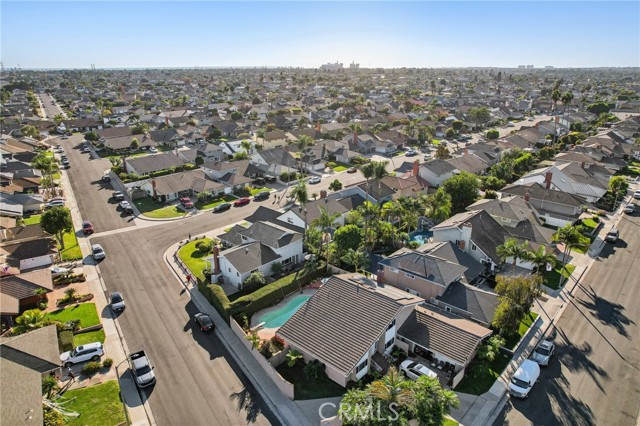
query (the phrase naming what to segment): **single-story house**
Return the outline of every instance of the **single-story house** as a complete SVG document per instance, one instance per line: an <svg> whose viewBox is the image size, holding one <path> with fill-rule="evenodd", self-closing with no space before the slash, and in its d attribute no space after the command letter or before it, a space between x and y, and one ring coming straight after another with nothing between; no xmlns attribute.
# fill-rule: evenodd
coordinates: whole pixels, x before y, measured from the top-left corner
<svg viewBox="0 0 640 426"><path fill-rule="evenodd" d="M209 179L201 169L194 170L171 174L146 180L140 184L140 189L144 190L148 195L158 200L162 203L175 200L179 198L181 194L196 195L201 192L208 192L215 196L224 194L227 187L222 184Z"/></svg>
<svg viewBox="0 0 640 426"><path fill-rule="evenodd" d="M40 288L47 293L53 291L53 285L50 269L43 268L15 275L3 276L0 280L0 313L6 321L8 316L12 318L29 309L36 308L42 297L34 292Z"/></svg>
<svg viewBox="0 0 640 426"><path fill-rule="evenodd" d="M184 165L184 161L171 151L166 153L162 153L150 155L134 157L125 159L123 163L127 173L131 173L139 175L147 175L154 172L180 167Z"/></svg>

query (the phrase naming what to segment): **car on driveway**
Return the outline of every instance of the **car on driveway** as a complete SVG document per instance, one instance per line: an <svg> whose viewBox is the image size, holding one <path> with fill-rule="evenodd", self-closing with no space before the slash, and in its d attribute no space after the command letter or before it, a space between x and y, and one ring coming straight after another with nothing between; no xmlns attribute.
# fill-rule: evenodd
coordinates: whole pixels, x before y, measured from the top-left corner
<svg viewBox="0 0 640 426"><path fill-rule="evenodd" d="M117 201L121 201L125 200L125 197L123 193L119 191L114 191L113 195L111 196Z"/></svg>
<svg viewBox="0 0 640 426"><path fill-rule="evenodd" d="M531 359L537 363L542 366L548 366L550 359L553 354L555 349L555 345L551 341L545 340L538 344L532 354Z"/></svg>
<svg viewBox="0 0 640 426"><path fill-rule="evenodd" d="M60 199L52 199L45 204L45 209L49 209L55 207L64 207L65 205L65 201Z"/></svg>
<svg viewBox="0 0 640 426"><path fill-rule="evenodd" d="M104 250L100 244L96 244L92 245L92 258L97 261L98 260L104 259L106 256L106 254Z"/></svg>
<svg viewBox="0 0 640 426"><path fill-rule="evenodd" d="M245 205L250 203L250 199L247 197L244 197L240 198L233 203L236 207Z"/></svg>
<svg viewBox="0 0 640 426"><path fill-rule="evenodd" d="M190 209L194 208L194 205L192 201L189 197L181 197L180 200L181 205L186 209Z"/></svg>
<svg viewBox="0 0 640 426"><path fill-rule="evenodd" d="M314 177L309 178L308 183L311 184L316 184L321 182L321 178L317 176L312 176Z"/></svg>
<svg viewBox="0 0 640 426"><path fill-rule="evenodd" d="M82 152L85 153L90 153L91 151L90 147L89 146L85 146L82 148Z"/></svg>
<svg viewBox="0 0 640 426"><path fill-rule="evenodd" d="M213 207L213 212L220 212L225 211L230 209L232 205L229 203L223 203Z"/></svg>
<svg viewBox="0 0 640 426"><path fill-rule="evenodd" d="M202 332L208 332L214 330L215 327L212 320L211 319L207 314L201 313L197 313L194 317L195 320L199 327Z"/></svg>
<svg viewBox="0 0 640 426"><path fill-rule="evenodd" d="M416 381L419 377L424 376L435 378L437 377L437 374L423 365L419 363L409 359L407 359L401 363L400 369L406 374L406 376Z"/></svg>
<svg viewBox="0 0 640 426"><path fill-rule="evenodd" d="M629 214L633 214L635 210L635 204L631 203L629 203L625 206L624 211L624 213Z"/></svg>
<svg viewBox="0 0 640 426"><path fill-rule="evenodd" d="M638 199L640 199L640 190L636 190L633 194L633 198Z"/></svg>
<svg viewBox="0 0 640 426"><path fill-rule="evenodd" d="M125 308L125 302L123 297L121 293L117 292L113 292L110 296L110 305L111 309L115 312L123 312Z"/></svg>
<svg viewBox="0 0 640 426"><path fill-rule="evenodd" d="M520 398L527 398L533 386L539 378L540 372L540 368L538 364L531 360L527 359L522 362L513 376L509 385L509 392L512 396Z"/></svg>
<svg viewBox="0 0 640 426"><path fill-rule="evenodd" d="M60 359L62 363L65 367L70 367L71 365L91 360L92 361L98 361L104 352L102 343L98 342L90 343L79 346L72 350L61 354Z"/></svg>
<svg viewBox="0 0 640 426"><path fill-rule="evenodd" d="M606 234L605 239L605 241L608 242L613 243L617 242L617 241L619 237L619 231L617 228L613 228Z"/></svg>
<svg viewBox="0 0 640 426"><path fill-rule="evenodd" d="M148 150L152 153L158 153L158 149L154 147L152 147Z"/></svg>
<svg viewBox="0 0 640 426"><path fill-rule="evenodd" d="M93 234L94 230L92 225L90 221L83 221L82 226L82 231L84 235L88 235Z"/></svg>
<svg viewBox="0 0 640 426"><path fill-rule="evenodd" d="M413 149L410 149L406 151L405 155L409 157L410 156L414 156L418 155L418 151L417 151Z"/></svg>

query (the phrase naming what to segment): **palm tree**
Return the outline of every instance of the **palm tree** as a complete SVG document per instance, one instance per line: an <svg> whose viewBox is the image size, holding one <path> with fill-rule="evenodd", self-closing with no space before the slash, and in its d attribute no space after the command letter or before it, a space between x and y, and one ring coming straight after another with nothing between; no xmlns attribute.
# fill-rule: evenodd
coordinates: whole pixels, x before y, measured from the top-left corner
<svg viewBox="0 0 640 426"><path fill-rule="evenodd" d="M404 209L402 213L402 221L403 223L402 228L406 230L410 234L412 229L417 229L418 224L419 220L419 214L417 210Z"/></svg>
<svg viewBox="0 0 640 426"><path fill-rule="evenodd" d="M362 131L362 126L358 123L350 123L348 127L352 130L353 134L353 144L356 145L357 145L357 143L358 133Z"/></svg>
<svg viewBox="0 0 640 426"><path fill-rule="evenodd" d="M540 246L537 250L532 250L526 253L525 258L535 266L535 272L540 275L541 275L545 272L547 264L555 266L556 262L556 257L552 254L548 254L544 246Z"/></svg>
<svg viewBox="0 0 640 426"><path fill-rule="evenodd" d="M505 243L497 247L497 254L504 263L508 257L513 259L513 265L516 265L518 259L525 259L527 254L527 249L528 245L526 242L522 244L518 244L518 241L515 239L508 239Z"/></svg>
<svg viewBox="0 0 640 426"><path fill-rule="evenodd" d="M391 366L384 377L371 383L368 388L368 393L370 397L381 400L389 404L394 403L400 406L405 407L409 406L413 401L414 397L410 387L411 382L404 379L394 366Z"/></svg>
<svg viewBox="0 0 640 426"><path fill-rule="evenodd" d="M451 214L452 202L452 196L446 192L441 186L435 194L427 195L426 204L425 215L439 222L443 221L449 218Z"/></svg>
<svg viewBox="0 0 640 426"><path fill-rule="evenodd" d="M386 217L388 221L392 226L392 244L395 248L396 242L396 238L397 230L395 222L399 222L403 211L403 207L396 202L391 201L384 204L383 209L381 215L383 218Z"/></svg>
<svg viewBox="0 0 640 426"><path fill-rule="evenodd" d="M306 162L304 161L305 155L304 150L308 147L313 146L314 140L308 136L302 134L295 143L296 146L300 152L300 170L302 174L306 168Z"/></svg>
<svg viewBox="0 0 640 426"><path fill-rule="evenodd" d="M338 212L330 214L324 206L320 206L320 216L313 220L311 224L314 228L319 228L323 234L327 228L332 228L340 216ZM322 253L322 248L323 242L321 237L320 239L320 245L318 253L321 255ZM329 244L326 244L327 248L327 266L328 264L328 248Z"/></svg>
<svg viewBox="0 0 640 426"><path fill-rule="evenodd" d="M562 243L564 247L562 264L560 276L560 281L559 286L562 282L563 274L567 260L572 248L578 246L585 246L581 242L583 238L578 228L570 224L567 224L556 231L553 235L553 241L557 243Z"/></svg>
<svg viewBox="0 0 640 426"><path fill-rule="evenodd" d="M12 335L16 335L25 333L34 330L38 329L50 324L51 322L46 316L43 312L38 309L33 309L23 312L15 321L15 325L12 331Z"/></svg>
<svg viewBox="0 0 640 426"><path fill-rule="evenodd" d="M558 101L562 98L562 94L561 93L558 89L554 89L551 94L551 98L553 102L553 107L555 113L556 110ZM557 139L557 122L555 118L554 119L554 131L553 140L554 144L556 143Z"/></svg>
<svg viewBox="0 0 640 426"><path fill-rule="evenodd" d="M358 207L358 211L361 213L363 220L364 227L363 228L365 239L365 243L368 247L372 242L370 238L369 231L370 224L372 220L376 220L380 211L378 206L367 200L363 204Z"/></svg>
<svg viewBox="0 0 640 426"><path fill-rule="evenodd" d="M252 146L251 142L249 140L245 139L246 140L242 140L240 144L247 154L250 154Z"/></svg>
<svg viewBox="0 0 640 426"><path fill-rule="evenodd" d="M381 188L381 179L388 175L386 168L389 162L385 160L386 161L376 161L372 162L373 166L373 177L376 182L377 180L377 187L378 191L377 196L377 202L379 203L381 202L380 198Z"/></svg>
<svg viewBox="0 0 640 426"><path fill-rule="evenodd" d="M367 196L369 196L370 192L370 180L374 175L374 170L375 166L372 161L361 166L359 170L364 175L362 176L366 179L367 189Z"/></svg>
<svg viewBox="0 0 640 426"><path fill-rule="evenodd" d="M309 200L309 196L306 184L307 183L301 180L292 190L291 195L300 205L300 210L304 215L304 221L305 225L304 229L306 234L307 222L307 215L306 204ZM303 245L304 243L304 233L303 235Z"/></svg>
<svg viewBox="0 0 640 426"><path fill-rule="evenodd" d="M563 117L566 112L567 107L570 105L574 97L573 93L569 91L569 92L564 93L561 98L564 108L563 113Z"/></svg>
<svg viewBox="0 0 640 426"><path fill-rule="evenodd" d="M53 176L55 169L54 163L52 157L48 157L41 153L34 157L31 163L33 168L40 171L43 176L47 177L46 181L48 185L51 197L55 195L55 185L54 181Z"/></svg>
<svg viewBox="0 0 640 426"><path fill-rule="evenodd" d="M355 272L363 272L363 268L366 268L370 263L370 258L365 252L360 249L356 250L350 248L345 255L342 256L341 260L346 263L354 266Z"/></svg>
<svg viewBox="0 0 640 426"><path fill-rule="evenodd" d="M45 398L51 399L52 393L56 392L60 389L58 385L58 379L54 376L48 375L43 377L42 378L42 391Z"/></svg>

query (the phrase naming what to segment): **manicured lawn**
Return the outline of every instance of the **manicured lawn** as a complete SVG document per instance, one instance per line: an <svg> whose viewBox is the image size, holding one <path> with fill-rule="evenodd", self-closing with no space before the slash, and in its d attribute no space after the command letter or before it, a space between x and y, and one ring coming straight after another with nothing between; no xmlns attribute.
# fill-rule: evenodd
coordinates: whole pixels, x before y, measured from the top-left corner
<svg viewBox="0 0 640 426"><path fill-rule="evenodd" d="M103 329L98 330L85 333L75 334L73 340L74 348L84 344L95 342L99 342L104 343L105 337L105 333Z"/></svg>
<svg viewBox="0 0 640 426"><path fill-rule="evenodd" d="M432 139L431 143L434 145L439 145L441 141L436 139Z"/></svg>
<svg viewBox="0 0 640 426"><path fill-rule="evenodd" d="M581 221L584 226L588 228L594 229L597 227L598 223L593 220L594 219L589 218L588 219L584 219Z"/></svg>
<svg viewBox="0 0 640 426"><path fill-rule="evenodd" d="M553 289L558 289L558 285L560 278L561 269L561 265L555 268L554 270L550 271L546 271L544 275L544 285ZM567 279L568 279L575 269L575 265L567 264L561 274Z"/></svg>
<svg viewBox="0 0 640 426"><path fill-rule="evenodd" d="M181 217L185 215L185 212L180 209L175 205L171 205L165 206L161 204L157 203L150 198L144 198L133 201L134 203L141 213L146 216L152 218L170 218Z"/></svg>
<svg viewBox="0 0 640 426"><path fill-rule="evenodd" d="M445 418L441 426L458 426L459 424L458 422L453 419L449 418Z"/></svg>
<svg viewBox="0 0 640 426"><path fill-rule="evenodd" d="M342 396L347 390L340 386L327 377L326 375L318 380L312 381L307 380L304 375L304 366L300 363L293 367L288 367L286 362L277 367L277 370L282 377L294 385L294 400L301 400L325 398Z"/></svg>
<svg viewBox="0 0 640 426"><path fill-rule="evenodd" d="M72 320L80 320L80 327L83 328L99 324L100 322L95 303L84 303L68 307L53 312L47 315L53 320L56 320L62 323Z"/></svg>
<svg viewBox="0 0 640 426"><path fill-rule="evenodd" d="M46 157L54 157L54 153L51 151L45 151L45 153L44 153Z"/></svg>
<svg viewBox="0 0 640 426"><path fill-rule="evenodd" d="M231 195L224 195L222 199L219 199L215 201L212 200L202 201L199 200L195 202L195 205L197 209L202 210L210 209L216 206L225 202L230 202L236 200L236 197L235 197Z"/></svg>
<svg viewBox="0 0 640 426"><path fill-rule="evenodd" d="M525 334L530 327L538 316L539 315L533 312L530 312L529 315L525 316L521 322L518 331L518 335L513 336L506 340L504 347L511 349L514 349L516 345Z"/></svg>
<svg viewBox="0 0 640 426"><path fill-rule="evenodd" d="M476 359L472 362L463 379L454 390L460 392L475 395L480 395L488 391L496 380L504 370L510 362L511 358L500 353L491 363L486 363L482 367L481 362Z"/></svg>
<svg viewBox="0 0 640 426"><path fill-rule="evenodd" d="M249 190L251 196L254 196L262 192L269 192L269 190L268 188L264 188L250 187Z"/></svg>
<svg viewBox="0 0 640 426"><path fill-rule="evenodd" d="M180 258L187 266L190 270L192 274L200 280L204 280L204 274L202 272L206 265L205 259L209 254L197 250L196 245L197 243L202 241L211 242L212 240L208 238L193 241L182 247L178 252Z"/></svg>
<svg viewBox="0 0 640 426"><path fill-rule="evenodd" d="M591 244L595 239L595 236L590 236L582 235L581 237L580 246L576 246L572 247L572 251L579 252L577 253L585 254L588 250Z"/></svg>
<svg viewBox="0 0 640 426"><path fill-rule="evenodd" d="M42 214L35 214L37 215L32 215L23 219L24 226L25 225L39 224L41 219Z"/></svg>
<svg viewBox="0 0 640 426"><path fill-rule="evenodd" d="M67 391L64 395L68 400L75 398L72 402L65 406L66 409L79 413L81 415L76 418L70 418L67 425L72 426L116 426L122 424L126 424L126 418L123 404L120 398L120 389L117 381L113 380L100 384L80 389Z"/></svg>
<svg viewBox="0 0 640 426"><path fill-rule="evenodd" d="M83 256L74 231L73 230L70 232L68 232L63 235L64 245L65 246L64 250L61 250L61 257L63 261L66 261L82 259Z"/></svg>
<svg viewBox="0 0 640 426"><path fill-rule="evenodd" d="M52 175L54 180L58 180L61 179L61 173L59 172L57 172Z"/></svg>
<svg viewBox="0 0 640 426"><path fill-rule="evenodd" d="M333 168L334 172L342 172L348 169L348 168L344 166L338 165Z"/></svg>

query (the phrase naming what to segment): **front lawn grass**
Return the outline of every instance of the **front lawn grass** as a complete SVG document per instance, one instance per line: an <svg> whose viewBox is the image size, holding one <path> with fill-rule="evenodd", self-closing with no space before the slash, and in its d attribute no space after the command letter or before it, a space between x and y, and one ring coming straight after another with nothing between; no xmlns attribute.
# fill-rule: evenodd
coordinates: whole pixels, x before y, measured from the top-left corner
<svg viewBox="0 0 640 426"><path fill-rule="evenodd" d="M583 254L587 253L588 250L591 244L595 239L595 236L588 236L583 234L580 241L580 245L573 246L572 249L574 251Z"/></svg>
<svg viewBox="0 0 640 426"><path fill-rule="evenodd" d="M96 342L104 343L105 339L105 333L103 329L93 331L84 333L75 334L73 340L73 344L75 348L81 345L89 343Z"/></svg>
<svg viewBox="0 0 640 426"><path fill-rule="evenodd" d="M196 209L203 210L210 209L218 205L226 202L230 202L236 200L236 197L226 194L220 199L203 201L199 200L195 202Z"/></svg>
<svg viewBox="0 0 640 426"><path fill-rule="evenodd" d="M520 323L519 327L518 334L506 339L504 347L510 349L514 349L517 344L531 326L538 316L538 314L531 312L524 317Z"/></svg>
<svg viewBox="0 0 640 426"><path fill-rule="evenodd" d="M559 285L561 270L561 265L550 271L545 271L544 277L544 285L555 290L559 288L558 283ZM569 278L575 269L575 265L567 264L563 270L562 269L562 274L565 279L564 282Z"/></svg>
<svg viewBox="0 0 640 426"><path fill-rule="evenodd" d="M28 225L39 224L41 220L41 214L37 214L27 217L23 218L23 223L24 225Z"/></svg>
<svg viewBox="0 0 640 426"><path fill-rule="evenodd" d="M80 320L80 327L84 328L96 325L100 323L100 321L95 303L83 303L81 304L75 305L60 309L50 313L47 316L51 319L64 323L71 320Z"/></svg>
<svg viewBox="0 0 640 426"><path fill-rule="evenodd" d="M117 381L113 380L104 383L79 389L67 391L64 395L68 400L75 399L64 408L79 413L81 416L74 418L69 418L67 425L72 426L115 426L127 423L123 404L120 398L120 389Z"/></svg>
<svg viewBox="0 0 640 426"><path fill-rule="evenodd" d="M330 379L325 375L317 380L309 381L304 374L304 365L298 363L293 367L288 367L286 362L276 368L280 375L286 380L294 385L294 400L301 400L325 398L342 396L347 390Z"/></svg>
<svg viewBox="0 0 640 426"><path fill-rule="evenodd" d="M59 245L58 248L60 249L61 257L63 261L68 261L82 259L83 256L74 231L67 232L63 235L64 247L66 248L62 249Z"/></svg>
<svg viewBox="0 0 640 426"><path fill-rule="evenodd" d="M170 218L183 217L186 213L177 207L177 205L171 205L165 206L156 202L150 198L141 198L143 199L134 200L134 203L140 212L145 216L152 218Z"/></svg>
<svg viewBox="0 0 640 426"><path fill-rule="evenodd" d="M208 238L200 239L188 243L181 248L178 252L179 257L186 265L191 272L193 276L202 281L205 279L203 271L206 265L205 259L209 254L209 252L201 252L196 247L196 243L203 241L210 243L212 240Z"/></svg>
<svg viewBox="0 0 640 426"><path fill-rule="evenodd" d="M581 220L582 225L586 227L587 228L595 229L598 225L599 224L592 219L590 218L586 219Z"/></svg>
<svg viewBox="0 0 640 426"><path fill-rule="evenodd" d="M499 353L491 363L487 362L483 366L480 360L474 359L461 382L455 387L454 391L475 395L480 395L488 391L496 380L508 365L511 359L509 356Z"/></svg>
<svg viewBox="0 0 640 426"><path fill-rule="evenodd" d="M442 142L441 141L436 139L432 139L431 143L434 145L438 145Z"/></svg>
<svg viewBox="0 0 640 426"><path fill-rule="evenodd" d="M337 173L340 172L342 172L348 169L349 168L341 165L338 165L333 168L333 171Z"/></svg>
<svg viewBox="0 0 640 426"><path fill-rule="evenodd" d="M459 424L458 422L451 418L445 418L441 426L458 426Z"/></svg>

